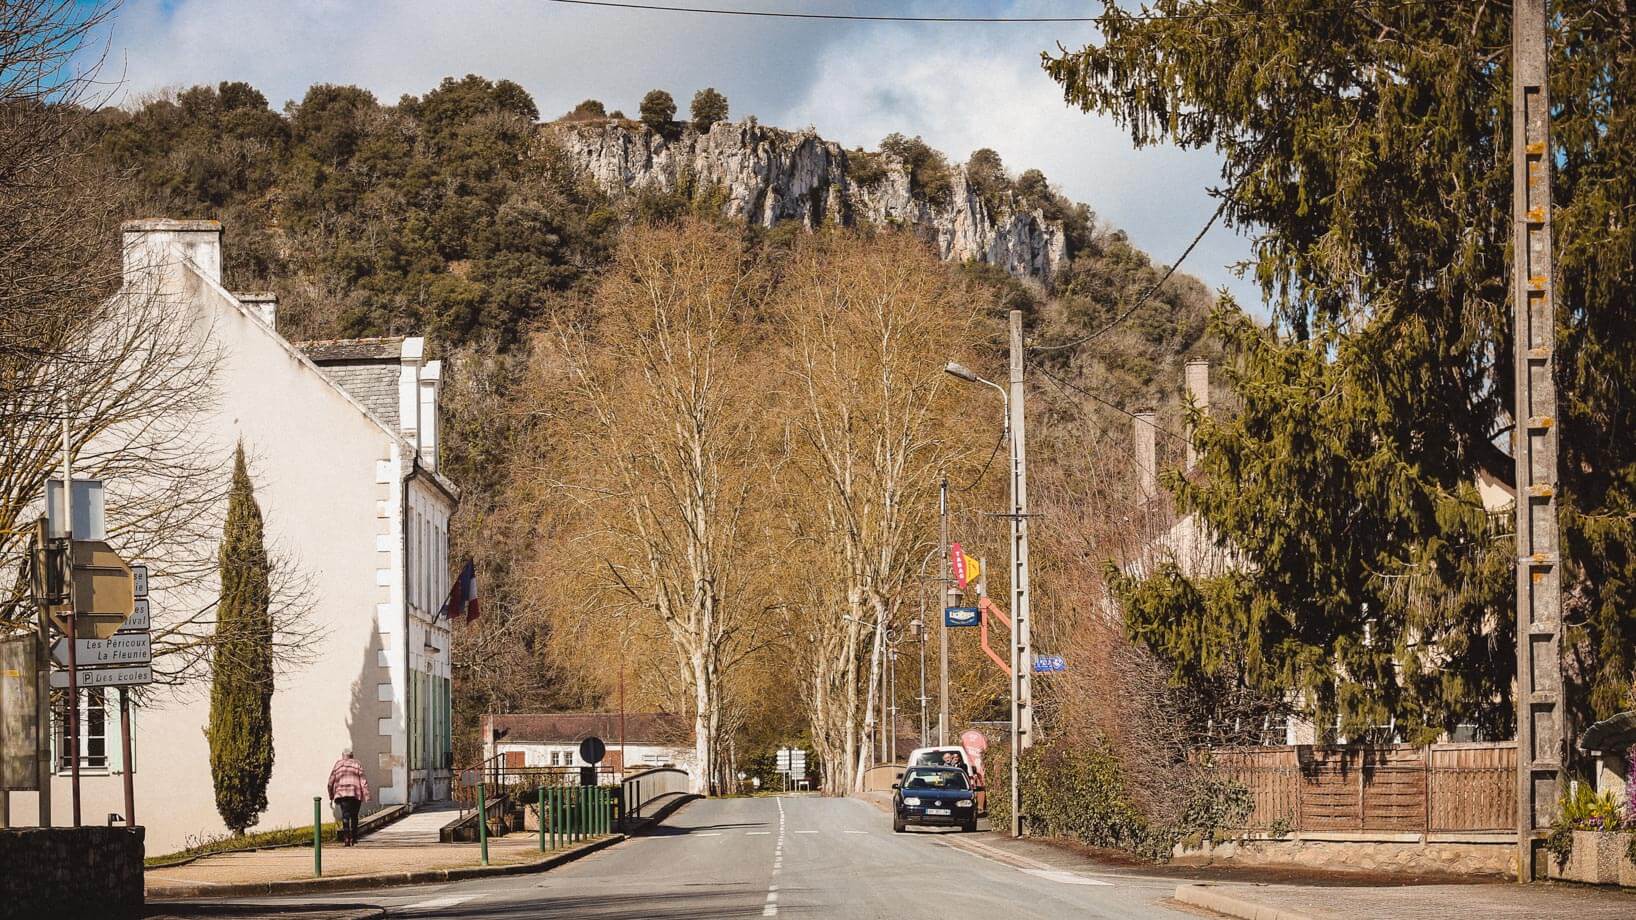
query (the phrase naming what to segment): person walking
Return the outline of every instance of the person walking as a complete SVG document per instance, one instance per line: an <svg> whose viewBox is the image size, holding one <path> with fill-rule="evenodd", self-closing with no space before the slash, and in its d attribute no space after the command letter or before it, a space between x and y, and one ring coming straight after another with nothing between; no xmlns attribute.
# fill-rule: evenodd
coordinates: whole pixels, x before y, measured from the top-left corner
<svg viewBox="0 0 1636 920"><path fill-rule="evenodd" d="M339 807L341 825L338 837L343 846L351 846L356 843L358 819L361 805L370 798L370 789L364 769L360 762L354 759L352 750L347 747L332 768L328 783L328 795L333 804Z"/></svg>

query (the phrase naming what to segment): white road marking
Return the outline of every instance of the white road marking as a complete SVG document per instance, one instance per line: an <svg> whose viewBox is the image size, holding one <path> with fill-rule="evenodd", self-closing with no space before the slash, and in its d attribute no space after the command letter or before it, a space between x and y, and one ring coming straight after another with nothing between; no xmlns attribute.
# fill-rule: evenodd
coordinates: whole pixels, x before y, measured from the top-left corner
<svg viewBox="0 0 1636 920"><path fill-rule="evenodd" d="M428 900L407 905L398 909L406 911L420 911L443 910L483 896L479 894L468 894L466 895L452 895Z"/></svg>
<svg viewBox="0 0 1636 920"><path fill-rule="evenodd" d="M845 834L861 835L868 834L868 831L858 830L846 830Z"/></svg>
<svg viewBox="0 0 1636 920"><path fill-rule="evenodd" d="M1020 869L1026 874L1065 884L1070 884L1100 886L1112 886L1110 882L1079 875L1075 873L1063 870Z"/></svg>
<svg viewBox="0 0 1636 920"><path fill-rule="evenodd" d="M792 833L799 834L817 834L821 832L815 830L797 830Z"/></svg>
<svg viewBox="0 0 1636 920"><path fill-rule="evenodd" d="M709 837L722 836L722 832L701 832L699 833L694 833L687 835L690 836Z"/></svg>
<svg viewBox="0 0 1636 920"><path fill-rule="evenodd" d="M768 831L753 831L751 832L746 832L747 837L748 836L768 835L772 832Z"/></svg>

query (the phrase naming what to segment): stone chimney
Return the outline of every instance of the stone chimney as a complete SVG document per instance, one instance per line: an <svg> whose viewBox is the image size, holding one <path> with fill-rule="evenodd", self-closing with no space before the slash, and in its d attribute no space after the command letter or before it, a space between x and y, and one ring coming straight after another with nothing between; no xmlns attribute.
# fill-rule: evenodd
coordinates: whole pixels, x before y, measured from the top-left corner
<svg viewBox="0 0 1636 920"><path fill-rule="evenodd" d="M399 429L401 437L415 447L418 453L421 444L420 437L420 380L423 362L424 337L408 337L403 340L400 351L399 396Z"/></svg>
<svg viewBox="0 0 1636 920"><path fill-rule="evenodd" d="M221 280L221 223L213 220L181 220L161 218L146 218L123 222L123 266L127 281L136 275L159 270L188 258L205 277L218 284Z"/></svg>
<svg viewBox="0 0 1636 920"><path fill-rule="evenodd" d="M263 291L261 292L235 292L234 297L238 300L267 325L276 330L277 307L278 301L276 293Z"/></svg>
<svg viewBox="0 0 1636 920"><path fill-rule="evenodd" d="M419 438L417 446L422 467L435 472L438 468L439 452L439 413L438 409L441 384L441 361L436 360L425 363L419 378Z"/></svg>
<svg viewBox="0 0 1636 920"><path fill-rule="evenodd" d="M1133 428L1134 458L1139 474L1140 497L1144 500L1152 497L1157 494L1157 454L1156 450L1157 416L1153 409L1140 409L1133 413Z"/></svg>
<svg viewBox="0 0 1636 920"><path fill-rule="evenodd" d="M1201 414L1208 415L1210 408L1209 379L1209 360L1202 358L1191 358L1185 364L1185 382L1188 400ZM1186 440L1185 470L1191 472L1197 465L1197 451L1193 430L1189 427Z"/></svg>

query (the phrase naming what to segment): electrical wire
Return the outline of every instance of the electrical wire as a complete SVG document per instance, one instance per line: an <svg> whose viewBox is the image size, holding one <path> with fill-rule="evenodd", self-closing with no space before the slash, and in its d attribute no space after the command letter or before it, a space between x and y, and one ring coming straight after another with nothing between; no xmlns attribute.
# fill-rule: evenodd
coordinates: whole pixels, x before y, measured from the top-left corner
<svg viewBox="0 0 1636 920"><path fill-rule="evenodd" d="M964 486L955 486L953 492L966 492L971 490L984 478L998 454L1000 447L1006 439L1006 432L1002 431L998 437L988 459L981 470L975 475L971 481Z"/></svg>
<svg viewBox="0 0 1636 920"><path fill-rule="evenodd" d="M811 20L879 22L1000 24L1011 23L1090 23L1098 21L1098 17L1091 16L1027 17L970 17L850 14L788 11L743 10L601 0L546 0L561 4L647 11L673 12L714 15Z"/></svg>
<svg viewBox="0 0 1636 920"><path fill-rule="evenodd" d="M1096 339L1110 331L1136 312L1170 279L1224 212L1229 200L1225 196L1211 216L1175 262L1169 266L1162 276L1143 293L1133 304L1111 321L1095 331L1070 342L1052 345L1033 345L1030 350L1041 352L1050 352L1074 348Z"/></svg>
<svg viewBox="0 0 1636 920"><path fill-rule="evenodd" d="M1058 385L1076 392L1137 421L1145 421L1136 414L1116 404L1056 375L1042 365L1037 365L1033 368L1039 371ZM1184 441L1184 439L1153 424L1152 426L1158 434L1176 441Z"/></svg>

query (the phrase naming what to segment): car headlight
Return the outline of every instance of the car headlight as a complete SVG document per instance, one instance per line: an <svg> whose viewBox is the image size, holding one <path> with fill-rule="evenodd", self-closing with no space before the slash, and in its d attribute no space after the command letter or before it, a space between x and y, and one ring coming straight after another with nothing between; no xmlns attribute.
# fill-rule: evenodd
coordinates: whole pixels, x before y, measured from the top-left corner
<svg viewBox="0 0 1636 920"><path fill-rule="evenodd" d="M959 800L956 804L957 807L972 807L974 803L969 798L964 800Z"/></svg>
<svg viewBox="0 0 1636 920"><path fill-rule="evenodd" d="M905 797L902 802L906 805L913 805L917 806L921 804L921 799L918 797Z"/></svg>

